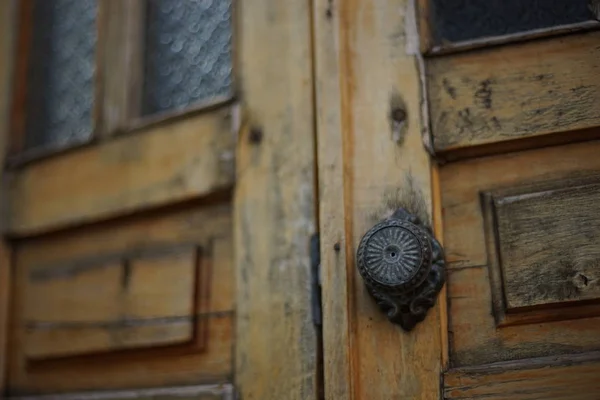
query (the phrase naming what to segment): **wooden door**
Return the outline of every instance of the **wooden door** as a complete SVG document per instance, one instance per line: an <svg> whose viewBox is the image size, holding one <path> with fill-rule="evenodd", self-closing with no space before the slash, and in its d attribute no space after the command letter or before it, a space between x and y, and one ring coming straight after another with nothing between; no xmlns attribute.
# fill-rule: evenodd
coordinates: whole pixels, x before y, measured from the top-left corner
<svg viewBox="0 0 600 400"><path fill-rule="evenodd" d="M289 3L180 0L9 0L0 2L0 121L4 164L2 198L3 211L0 274L0 397L100 398L223 399L312 399L318 395L318 332L311 319L309 239L315 230L314 183L314 143L310 8L308 2Z"/></svg>
<svg viewBox="0 0 600 400"><path fill-rule="evenodd" d="M327 399L600 399L600 291L600 223L598 219L600 132L600 25L585 1L509 1L505 2L421 0L347 1L316 0L314 9L317 116L323 306L324 380ZM362 236L376 223L388 217L400 206L426 220L445 249L446 284L424 320L409 332L389 322L370 295L356 267L357 249Z"/></svg>

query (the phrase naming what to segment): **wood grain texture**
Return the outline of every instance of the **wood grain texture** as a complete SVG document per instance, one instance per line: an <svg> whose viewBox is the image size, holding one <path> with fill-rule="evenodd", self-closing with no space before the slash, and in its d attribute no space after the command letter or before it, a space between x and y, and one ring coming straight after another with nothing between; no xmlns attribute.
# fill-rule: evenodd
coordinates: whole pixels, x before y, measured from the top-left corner
<svg viewBox="0 0 600 400"><path fill-rule="evenodd" d="M158 126L94 146L81 149L39 162L13 172L8 183L8 192L10 212L6 213L6 233L15 236L29 235L131 213L149 208L197 198L232 186L234 179L233 155L234 139L230 132L229 109L200 115L164 126Z"/></svg>
<svg viewBox="0 0 600 400"><path fill-rule="evenodd" d="M427 64L427 82L431 124L435 151L446 152L467 147L538 136L558 132L568 135L569 131L600 126L600 117L597 111L597 105L600 101L600 84L597 77L600 72L600 51L597 46L600 32L588 32L572 35L428 59Z"/></svg>
<svg viewBox="0 0 600 400"><path fill-rule="evenodd" d="M309 244L311 235L315 232L314 183L314 126L311 42L311 9L309 1L282 1L258 0L251 2L239 2L239 67L243 97L243 124L236 157L237 169L234 222L237 275L236 372L236 387L242 399L317 399L317 332L311 321Z"/></svg>
<svg viewBox="0 0 600 400"><path fill-rule="evenodd" d="M127 125L132 118L139 117L141 110L141 106L144 64L144 42L145 0L103 0L102 5L105 30L105 35L101 45L104 51L103 66L106 76L103 87L101 128L98 134L105 136L113 134Z"/></svg>
<svg viewBox="0 0 600 400"><path fill-rule="evenodd" d="M127 218L19 241L14 256L16 271L13 299L13 316L10 343L9 394L21 394L69 391L168 386L204 382L222 382L230 380L233 372L234 282L231 206L226 203L209 206L191 206L140 216ZM53 323L81 322L86 315L114 320L112 306L136 315L146 322L165 322L165 326L193 322L194 339L179 345L153 346L123 351L116 351L50 359L30 359L27 355L27 323L32 319L53 318ZM118 290L129 279L129 296L107 296L84 304L84 294L79 296L88 311L85 315L82 309L60 310L49 316L53 304L33 304L27 300L43 294L32 293L42 281L53 282L74 269L60 270L55 269L74 260L87 260L105 254L140 254L131 258L129 277L117 275ZM190 315L187 300L170 290L176 291L191 283L177 277L177 253L162 252L148 256L150 250L179 248L182 244L196 244L202 248L202 268L197 270L193 290L194 315ZM101 290L108 291L115 280L97 277L121 269L97 266L78 276L94 281L84 286L90 290L96 285L95 294ZM127 343L139 343L150 337L155 344L165 336L154 336L152 323L129 326ZM71 325L69 331L63 330L61 335L77 335L79 326ZM113 348L122 342L117 334L108 342ZM68 298L62 303L55 292L50 303L66 305ZM190 263L186 262L180 266L187 271ZM203 274L205 265L212 274ZM38 281L36 285L31 285L32 278ZM165 319L154 317L168 315ZM79 339L72 339L75 346Z"/></svg>
<svg viewBox="0 0 600 400"><path fill-rule="evenodd" d="M585 184L598 179L596 175L591 173L582 178L572 177L567 181L530 183L520 187L481 193L481 202L486 245L489 265L489 273L494 317L498 326L504 326L548 322L591 317L600 315L600 305L597 301L571 302L562 301L534 307L530 306L509 310L507 305L503 272L503 262L499 247L498 237L498 224L494 202L494 196L501 198L524 192L534 192L543 193L548 190L556 190L558 182L568 183L571 187ZM561 268L554 270L544 270L543 265L539 271L529 271L536 276L530 276L530 281L525 281L525 286L529 286L530 292L523 292L518 288L513 288L529 298L531 293L538 293L547 298L551 297L553 293L561 296L561 288L563 293L582 292L583 296L587 296L595 290L595 284L593 280L586 285L582 277L576 275L556 277ZM553 240L551 235L544 235L538 240L549 249L548 242ZM541 280L547 283L543 285L531 284ZM557 248L557 257L561 258L561 250ZM515 280L522 280L520 276L516 273ZM514 266L517 269L528 266ZM591 225L584 223L590 230ZM536 225L529 228L537 229ZM536 218L533 214L529 217ZM535 258L535 252L531 253ZM547 286L550 280L551 286ZM586 204L584 208L590 205Z"/></svg>
<svg viewBox="0 0 600 400"><path fill-rule="evenodd" d="M492 297L487 266L449 270L448 288L451 340L450 344L451 354L451 366L458 367L477 365L495 362L574 353L581 353L600 349L598 334L600 330L600 318L586 318L554 321L541 319L535 323L526 323L498 326L492 309Z"/></svg>
<svg viewBox="0 0 600 400"><path fill-rule="evenodd" d="M173 344L192 340L194 331L195 297L196 282L199 278L195 271L201 267L198 249L191 246L177 251L166 251L150 256L115 256L98 263L85 260L66 266L61 264L45 268L37 267L29 276L25 303L24 318L26 326L25 351L27 357L31 359L64 356Z"/></svg>
<svg viewBox="0 0 600 400"><path fill-rule="evenodd" d="M10 116L14 54L17 25L17 9L15 0L0 2L0 61L0 109L0 165L3 165L4 158L9 146L8 140L10 136ZM9 306L11 299L11 292L10 283L12 279L10 260L11 260L11 249L6 241L0 239L0 394L4 391L5 384L7 357L7 343L9 316ZM4 214L6 207L6 196L2 189L0 195L0 214ZM4 170L0 169L0 179L4 180Z"/></svg>
<svg viewBox="0 0 600 400"><path fill-rule="evenodd" d="M595 141L584 143L527 151L448 164L440 169L442 193L446 257L449 262L448 292L450 305L451 361L453 366L478 365L491 362L591 351L600 347L597 337L600 326L600 318L576 319L598 315L598 304L578 304L570 308L555 308L551 310L533 309L520 311L518 319L507 314L504 321L498 321L497 308L492 307L501 293L494 296L493 287L500 287L501 276L493 274L496 268L490 268L490 260L495 260L493 237L486 233L486 222L481 208L480 193L521 190L525 187L535 187L538 191L550 182L569 182L575 187L579 186L578 182L595 178L600 170L600 161L596 155L600 149L600 142ZM554 237L550 235L544 239L543 243L551 243ZM535 213L530 218L540 218L544 215ZM590 203L584 207L593 207Z"/></svg>
<svg viewBox="0 0 600 400"><path fill-rule="evenodd" d="M473 399L500 400L504 399L527 400L597 400L600 393L600 354L595 352L590 354L560 357L537 358L526 362L498 363L494 365L475 368L456 369L448 371L444 377L444 399L452 400Z"/></svg>
<svg viewBox="0 0 600 400"><path fill-rule="evenodd" d="M555 305L562 303L598 299L600 295L600 270L600 250L598 246L600 239L600 177L595 177L590 183L578 182L571 179L559 180L541 188L523 188L505 193L493 193L497 230L497 240L503 280L504 295L508 312L515 311L520 308Z"/></svg>
<svg viewBox="0 0 600 400"><path fill-rule="evenodd" d="M416 57L406 53L419 52L413 41L417 37L414 4L408 1L395 0L371 2L318 0L314 2L315 49L322 279L323 291L325 395L327 399L438 399L442 352L439 305L432 309L424 322L408 335L389 322L367 293L355 266L355 250L362 235L376 222L395 208L404 205L423 215L428 222L431 214L430 162L423 145L421 134L420 83ZM393 121L394 110L403 110L407 117L404 121Z"/></svg>
<svg viewBox="0 0 600 400"><path fill-rule="evenodd" d="M576 178L591 174L595 175L600 168L600 160L597 156L600 146L599 141L590 142L532 150L447 164L440 168L440 174L444 212L444 226L451 230L445 232L444 240L449 268L455 268L486 265L487 261L486 241L484 233L484 219L481 211L480 192L490 191L543 181L557 180L563 178Z"/></svg>

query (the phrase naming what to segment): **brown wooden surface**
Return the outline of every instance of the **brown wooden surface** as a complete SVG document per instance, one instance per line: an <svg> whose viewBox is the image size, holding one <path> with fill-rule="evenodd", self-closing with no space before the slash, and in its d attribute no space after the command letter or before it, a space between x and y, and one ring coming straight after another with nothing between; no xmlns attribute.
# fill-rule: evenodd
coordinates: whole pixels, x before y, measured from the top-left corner
<svg viewBox="0 0 600 400"><path fill-rule="evenodd" d="M14 259L16 272L13 300L13 329L9 346L10 351L9 389L11 394L76 390L92 390L143 387L225 381L232 377L232 365L234 290L234 273L232 259L231 207L227 204L189 206L138 217L123 218L115 221L19 241ZM172 339L182 321L194 323L194 340L181 345L151 347L119 352L110 351L123 344L118 334L107 339L105 352L57 359L37 360L28 358L26 346L31 345L30 322L51 318L53 323L80 321L88 314L96 321L96 317L115 321L120 309L136 315L147 322L161 322L166 330L155 336L151 325L138 324L124 333L132 335L124 344L140 344L153 336L153 345L166 337ZM66 309L68 300L62 301L57 293L46 305L27 300L44 297L44 290L34 293L43 281L51 282L66 271L55 269L68 263L105 255L139 254L131 258L129 275L106 277L120 268L91 268L86 274L74 275L94 281L84 286L89 290L108 290L109 284L119 283L114 289L120 288L124 277L130 281L128 296L101 296L94 302L85 303L83 294L79 296L88 313L84 314L81 309ZM64 326L58 345L72 338L72 346L78 345L80 350L99 349L97 339L89 330L80 335L79 326ZM197 244L202 250L201 268L197 269L195 282L189 282L189 257L181 264L177 263L177 254L191 256L188 244ZM194 315L190 316L187 298L190 284L194 285L193 293ZM182 252L149 253L164 249L176 249L182 245ZM153 318L166 314L169 318ZM201 273L208 268L211 274ZM178 276L179 264L183 269ZM188 287L186 294L181 285Z"/></svg>
<svg viewBox="0 0 600 400"><path fill-rule="evenodd" d="M524 400L598 400L600 393L600 354L595 352L583 355L568 356L560 358L554 357L542 358L524 362L500 363L496 365L477 368L454 369L447 372L444 376L444 399L452 400L481 399L501 400L505 399Z"/></svg>
<svg viewBox="0 0 600 400"><path fill-rule="evenodd" d="M594 174L600 169L600 160L597 156L600 146L597 141L583 143L552 147L447 164L440 168L440 174L444 212L444 226L452 227L452 233L445 232L444 240L449 268L455 268L486 265L487 260L484 227L479 191L489 191L543 181L549 181L569 177L579 177Z"/></svg>
<svg viewBox="0 0 600 400"><path fill-rule="evenodd" d="M24 345L27 357L31 359L73 355L101 351L113 351L130 348L163 345L191 341L193 333L194 299L197 278L196 270L202 267L197 247L188 246L184 249L167 249L160 254L145 257L122 255L103 258L101 254L95 255L95 260L77 260L71 263L44 267L36 266L32 268L27 284L24 317L27 331Z"/></svg>
<svg viewBox="0 0 600 400"><path fill-rule="evenodd" d="M431 123L435 151L446 152L467 147L538 136L558 132L569 135L568 131L599 126L600 122L597 106L600 102L600 84L597 77L600 73L600 51L596 45L600 39L600 32L589 32L469 52L460 54L432 58L427 60L427 83Z"/></svg>
<svg viewBox="0 0 600 400"><path fill-rule="evenodd" d="M494 316L498 326L504 326L526 324L600 316L600 303L587 301L583 302L561 301L535 307L521 307L508 312L503 273L503 260L499 251L498 232L498 223L494 205L494 196L501 198L517 193L541 191L559 187L561 182L567 186L577 186L597 180L597 175L592 173L582 178L572 177L567 180L563 180L537 183L506 190L497 190L481 193L481 202L487 252L489 263L489 273ZM517 286L513 288L526 296L537 293L547 298L561 296L561 290L571 292L571 297L577 297L581 287L582 296L586 296L595 290L595 284L593 280L586 285L584 279L578 275L557 277L557 270L547 269L540 265L540 270L528 281L523 284L529 288L528 292L521 291ZM549 231L549 236L544 235L540 243L547 247L547 254L552 246L547 245L552 241L561 240L561 236L552 238ZM560 258L564 250L557 246L555 255L549 259ZM562 267L576 264L563 258L565 263ZM515 269L522 268L527 269L527 265L515 265ZM590 229L595 229L593 225L584 223ZM536 224L527 228L537 229ZM533 284L542 280L543 285ZM520 280L520 276L516 273L515 279ZM585 204L583 209L587 208L591 204ZM568 198L563 197L563 201L568 202ZM535 258L535 251L530 254ZM530 217L535 218L534 213ZM556 219L561 217L557 214Z"/></svg>
<svg viewBox="0 0 600 400"><path fill-rule="evenodd" d="M551 182L563 182L562 189L567 190L569 181L575 187L580 180L594 180L600 170L600 162L597 156L600 146L599 141L527 151L448 164L440 169L444 215L444 243L449 264L448 291L450 307L451 361L453 366L477 365L490 362L582 352L598 349L600 344L597 339L600 326L600 318L580 318L598 315L599 307L595 304L575 304L570 308L556 308L549 310L528 308L512 316L498 316L498 307L490 313L490 305L498 302L501 274L488 275L500 269L490 267L490 259L495 264L494 239L486 228L480 197L481 192L511 192L523 190L524 185L539 188ZM593 213L593 202L577 203L576 196L561 199L585 208L576 212ZM552 246L554 239L551 228L542 243ZM558 248L547 250L560 252L560 246L565 246L565 239L559 236ZM531 218L543 218L541 211L529 214ZM596 232L598 228L591 222L586 229ZM565 210L565 205L556 204L555 211ZM539 227L522 227L523 230L542 229ZM581 256L592 253L584 248ZM543 269L538 278L544 280ZM552 201L561 201L560 195ZM564 226L570 223L563 219Z"/></svg>
<svg viewBox="0 0 600 400"><path fill-rule="evenodd" d="M317 332L311 321L309 244L311 234L315 232L314 185L314 139L313 88L311 64L311 2L258 0L253 2L239 1L239 67L243 104L243 124L236 158L237 176L235 199L235 262L237 266L236 350L236 388L242 399L317 399Z"/></svg>
<svg viewBox="0 0 600 400"><path fill-rule="evenodd" d="M100 135L104 136L113 134L117 131L124 128L132 118L139 117L141 110L142 89L143 83L145 0L102 0L105 33L103 40L100 44L104 51L103 68L108 77L104 81L102 101L102 115Z"/></svg>
<svg viewBox="0 0 600 400"><path fill-rule="evenodd" d="M0 3L0 59L4 61L0 63L0 165L3 165L4 157L9 145L10 113L11 96L13 85L12 76L16 33L17 17L16 1L5 1ZM11 292L10 283L12 278L10 261L11 257L11 249L4 239L0 237L0 393L2 393L5 383L7 357L6 353L9 317L8 312L11 299ZM6 208L4 196L0 195L0 213L3 213ZM0 179L4 179L4 171L0 169Z"/></svg>
<svg viewBox="0 0 600 400"><path fill-rule="evenodd" d="M599 277L600 251L598 240L600 236L600 176L590 176L589 182L579 182L571 178L555 181L543 187L527 187L506 193L494 193L493 198L497 228L497 239L507 312L521 308L556 305L562 303L598 299L600 295Z"/></svg>
<svg viewBox="0 0 600 400"><path fill-rule="evenodd" d="M6 230L9 235L22 236L135 212L149 208L197 198L231 187L234 179L233 156L234 138L230 131L229 110L219 110L169 124L156 126L97 145L44 160L13 172L8 187L10 213L6 213Z"/></svg>
<svg viewBox="0 0 600 400"><path fill-rule="evenodd" d="M368 295L355 267L354 254L361 236L376 222L400 206L407 206L430 221L431 210L430 163L422 142L420 82L416 58L410 53L418 53L417 31L413 4L408 1L395 0L371 2L315 0L315 36L321 251L323 289L325 396L329 399L439 399L442 352L439 305L430 310L427 319L408 335L390 323ZM394 120L392 116L402 114L396 110L405 110L406 121Z"/></svg>

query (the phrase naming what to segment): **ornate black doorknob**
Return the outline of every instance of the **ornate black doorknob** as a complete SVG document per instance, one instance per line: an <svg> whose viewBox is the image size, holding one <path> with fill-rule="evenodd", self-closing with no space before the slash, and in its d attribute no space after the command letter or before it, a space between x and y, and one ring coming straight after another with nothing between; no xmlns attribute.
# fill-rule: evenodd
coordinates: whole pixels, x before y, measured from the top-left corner
<svg viewBox="0 0 600 400"><path fill-rule="evenodd" d="M424 319L428 310L435 304L435 300L444 283L445 278L444 271L445 263L443 249L430 230L416 216L401 207L391 217L375 225L362 238L357 251L357 263L359 271L365 282L367 289L391 322L398 324L406 331L410 331L416 324Z"/></svg>

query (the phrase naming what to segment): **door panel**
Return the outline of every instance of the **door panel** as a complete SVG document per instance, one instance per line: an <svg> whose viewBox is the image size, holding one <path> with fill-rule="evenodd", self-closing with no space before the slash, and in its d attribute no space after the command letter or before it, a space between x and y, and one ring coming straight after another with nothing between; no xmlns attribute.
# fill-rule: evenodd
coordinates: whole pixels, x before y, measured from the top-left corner
<svg viewBox="0 0 600 400"><path fill-rule="evenodd" d="M205 196L225 191L233 185L235 172L233 163L235 140L231 128L231 111L227 108L149 127L98 145L84 148L19 168L11 172L8 178L7 199L10 212L6 213L6 230L12 236L24 236L108 218Z"/></svg>
<svg viewBox="0 0 600 400"><path fill-rule="evenodd" d="M449 271L448 294L450 301L451 358L453 366L477 365L492 362L555 355L579 353L600 348L597 337L600 326L598 299L597 288L599 223L595 220L600 164L595 156L600 148L597 142L588 142L449 164L442 169L440 175L443 201L446 251Z"/></svg>
<svg viewBox="0 0 600 400"><path fill-rule="evenodd" d="M234 290L231 230L231 207L226 205L187 207L179 210L159 212L151 216L132 217L17 242L13 256L16 274L13 290L14 312L10 377L14 392L60 390L105 389L132 386L154 386L172 382L187 383L226 380L232 373Z"/></svg>
<svg viewBox="0 0 600 400"><path fill-rule="evenodd" d="M558 357L553 356L533 359L529 362L498 363L493 365L480 367L452 369L444 375L444 399L452 400L465 399L517 399L532 400L536 399L561 400L577 399L582 400L596 400L600 391L600 383L597 378L600 373L600 355L597 351L581 355Z"/></svg>
<svg viewBox="0 0 600 400"><path fill-rule="evenodd" d="M310 274L315 259L311 258L309 237L316 232L317 187L315 173L314 91L313 84L311 27L312 9L309 1L243 1L239 3L242 31L239 57L244 110L236 157L236 183L234 223L235 264L237 268L236 340L236 382L244 399L319 399L320 391L319 327L315 328L311 306L311 286L316 278Z"/></svg>
<svg viewBox="0 0 600 400"><path fill-rule="evenodd" d="M22 268L31 271L26 289L27 297L24 302L23 319L27 331L24 343L26 357L33 360L91 353L99 351L114 351L154 345L165 345L188 341L193 338L194 302L194 283L200 281L195 269L203 270L202 266L197 264L202 250L196 246L190 245L179 249L170 247L160 248L156 246L130 254L97 255L92 258L76 260L52 267ZM199 294L206 296L205 289Z"/></svg>
<svg viewBox="0 0 600 400"><path fill-rule="evenodd" d="M318 330L311 317L311 259L308 246L315 229L314 101L311 50L311 10L308 2L285 4L259 0L238 8L229 1L97 0L98 12L93 30L97 36L93 60L93 128L85 140L24 146L24 130L29 117L26 99L44 93L33 90L23 68L28 69L30 31L44 28L24 17L16 24L8 23L37 0L1 1L0 77L1 115L13 123L1 126L3 170L0 282L0 378L6 365L8 382L0 381L0 395L69 398L169 398L232 399L235 394L244 398L313 399L318 396ZM47 7L68 8L79 0L42 0ZM53 44L64 50L70 43L61 38ZM10 306L10 320L4 310Z"/></svg>
<svg viewBox="0 0 600 400"><path fill-rule="evenodd" d="M323 290L325 393L327 399L488 399L598 399L600 312L598 285L600 221L596 218L600 171L598 133L600 128L596 54L600 36L585 21L586 29L516 32L514 36L486 41L495 32L482 34L477 43L440 44L444 49L433 50L423 33L433 29L427 8L413 9L414 2L394 0L387 2L315 2L315 40L322 280ZM408 332L389 322L402 312L402 304L369 294L357 269L356 254L361 237L379 221L390 218L402 206L429 225L445 249L447 281L434 306L414 329ZM525 2L513 7L538 7L537 3ZM443 12L441 2L420 1L418 5L436 3ZM492 21L509 30L509 22Z"/></svg>
<svg viewBox="0 0 600 400"><path fill-rule="evenodd" d="M596 45L600 39L600 31L547 39L432 58L427 61L427 82L434 149L440 153L449 152L467 147L541 136L553 133L564 135L567 142L575 130L597 127L600 123L596 105L600 102L600 85L596 77L600 74L600 52Z"/></svg>
<svg viewBox="0 0 600 400"><path fill-rule="evenodd" d="M388 399L438 398L442 351L441 308L430 309L428 318L409 335L391 324L368 294L355 266L355 252L362 235L376 223L399 207L404 206L414 209L424 221L431 221L431 175L429 158L423 145L418 65L412 53L418 50L414 12L409 1L323 1L315 1L315 39L321 254L323 302L323 326L325 395L327 399Z"/></svg>

